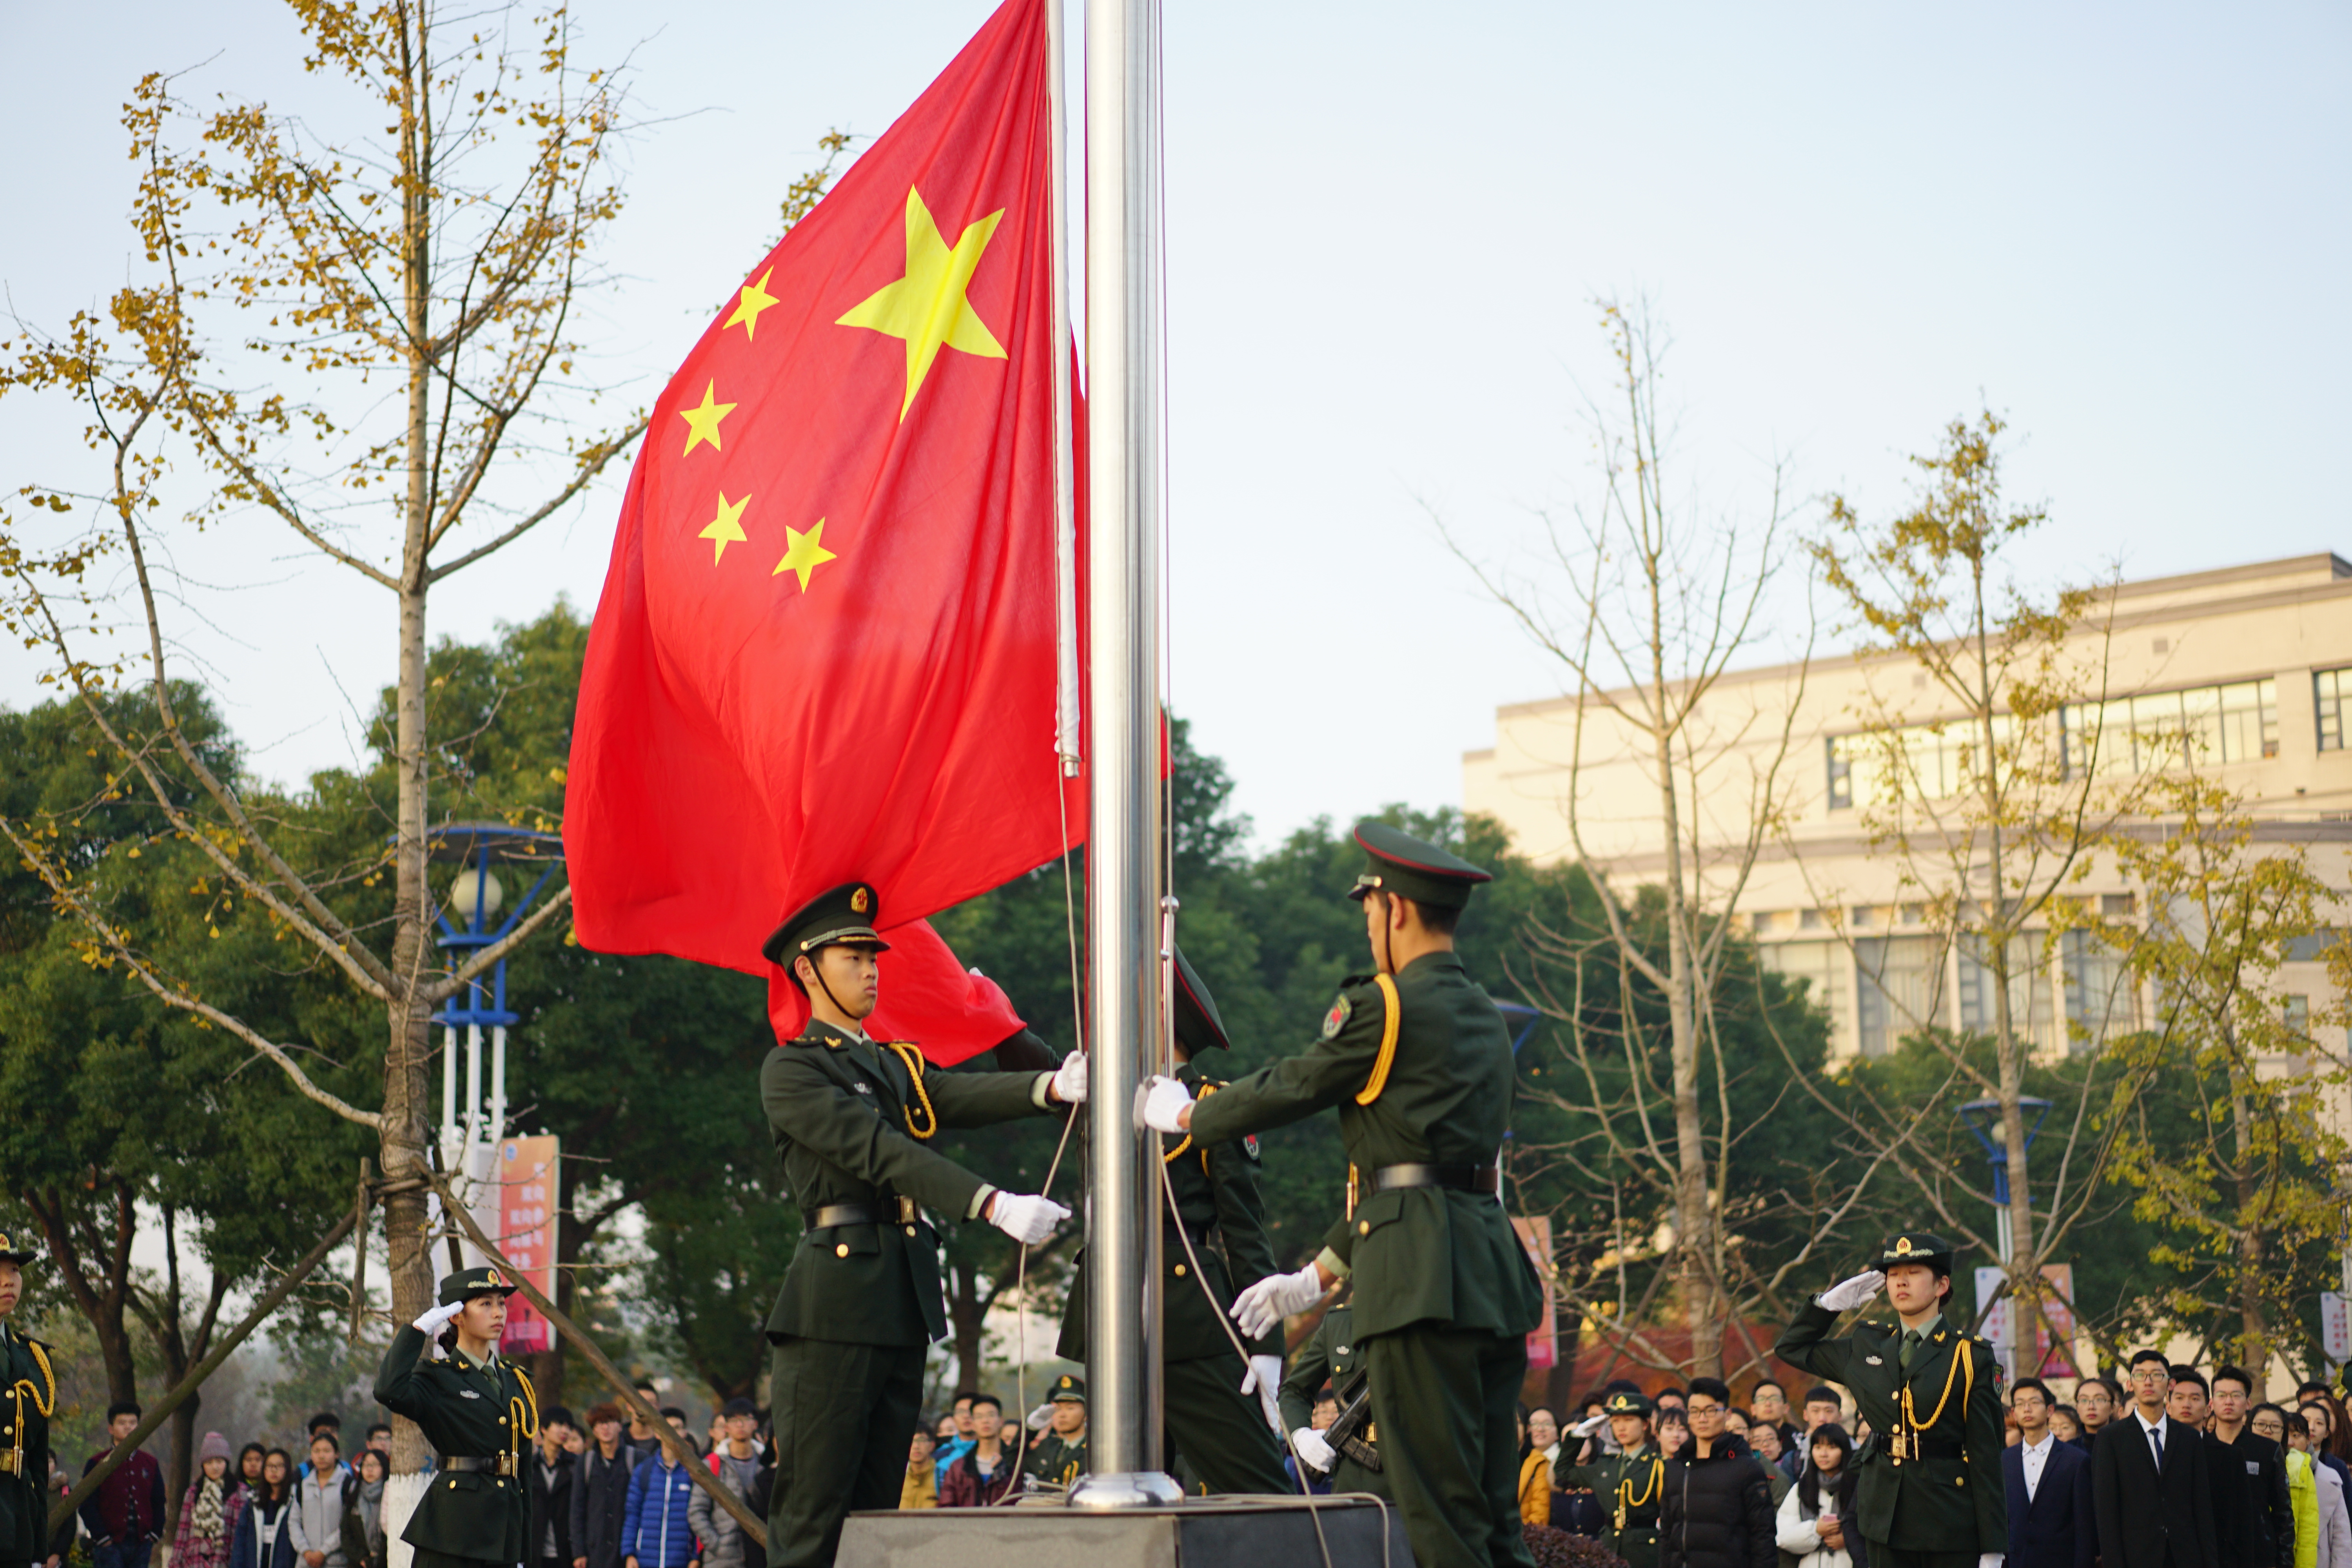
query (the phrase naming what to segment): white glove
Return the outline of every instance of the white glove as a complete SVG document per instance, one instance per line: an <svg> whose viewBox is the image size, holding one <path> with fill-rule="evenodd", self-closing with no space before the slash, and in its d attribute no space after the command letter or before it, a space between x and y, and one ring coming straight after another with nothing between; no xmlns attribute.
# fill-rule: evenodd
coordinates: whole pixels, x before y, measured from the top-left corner
<svg viewBox="0 0 2352 1568"><path fill-rule="evenodd" d="M1043 1434L1050 1425L1052 1415L1052 1404L1048 1402L1040 1405L1029 1413L1024 1422L1027 1430L1034 1434Z"/></svg>
<svg viewBox="0 0 2352 1568"><path fill-rule="evenodd" d="M2001 1568L2004 1561L2004 1552L1983 1552L1979 1554L1978 1568Z"/></svg>
<svg viewBox="0 0 2352 1568"><path fill-rule="evenodd" d="M1088 1059L1086 1052L1075 1050L1061 1062L1053 1075L1051 1091L1054 1097L1065 1104L1076 1105L1087 1102L1088 1092Z"/></svg>
<svg viewBox="0 0 2352 1568"><path fill-rule="evenodd" d="M436 1336L462 1312L464 1305L463 1301L430 1309L415 1321L412 1326L430 1338Z"/></svg>
<svg viewBox="0 0 2352 1568"><path fill-rule="evenodd" d="M1315 1470L1327 1475L1333 1469L1336 1457L1332 1448L1321 1434L1308 1427L1302 1427L1291 1433L1290 1439L1292 1449L1300 1461Z"/></svg>
<svg viewBox="0 0 2352 1568"><path fill-rule="evenodd" d="M1608 1423L1610 1417L1604 1414L1589 1417L1569 1428L1571 1435L1580 1438L1590 1436Z"/></svg>
<svg viewBox="0 0 2352 1568"><path fill-rule="evenodd" d="M1885 1283L1885 1276L1882 1271L1871 1269L1837 1284L1818 1298L1821 1306L1834 1312L1844 1312L1863 1305L1877 1293Z"/></svg>
<svg viewBox="0 0 2352 1568"><path fill-rule="evenodd" d="M1229 1312L1241 1326L1244 1334L1254 1339L1265 1335L1287 1316L1308 1309L1327 1292L1316 1264L1311 1263L1297 1273L1270 1276L1239 1292Z"/></svg>
<svg viewBox="0 0 2352 1568"><path fill-rule="evenodd" d="M1255 1393L1271 1428L1278 1435L1282 1430L1277 1394L1284 1373L1283 1359L1272 1354L1253 1354L1248 1358L1249 1369L1239 1390L1244 1395Z"/></svg>
<svg viewBox="0 0 2352 1568"><path fill-rule="evenodd" d="M1186 1130L1179 1121L1181 1113L1194 1103L1192 1094L1181 1081L1155 1074L1148 1082L1140 1111L1141 1121L1150 1129L1166 1134L1181 1135Z"/></svg>
<svg viewBox="0 0 2352 1568"><path fill-rule="evenodd" d="M1066 1207L1041 1195L1017 1194L1000 1191L993 1198L989 1221L1017 1242L1027 1247L1045 1239L1071 1212Z"/></svg>

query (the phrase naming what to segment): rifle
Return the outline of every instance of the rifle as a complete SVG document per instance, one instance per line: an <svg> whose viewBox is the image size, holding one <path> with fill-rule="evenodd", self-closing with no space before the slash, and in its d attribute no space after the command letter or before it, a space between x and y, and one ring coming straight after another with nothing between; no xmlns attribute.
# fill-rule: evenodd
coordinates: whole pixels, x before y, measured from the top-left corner
<svg viewBox="0 0 2352 1568"><path fill-rule="evenodd" d="M1374 1442L1357 1434L1371 1426L1371 1410L1368 1371L1359 1373L1344 1393L1338 1393L1342 1409L1331 1426L1321 1435L1331 1447L1371 1472L1380 1472L1383 1467Z"/></svg>

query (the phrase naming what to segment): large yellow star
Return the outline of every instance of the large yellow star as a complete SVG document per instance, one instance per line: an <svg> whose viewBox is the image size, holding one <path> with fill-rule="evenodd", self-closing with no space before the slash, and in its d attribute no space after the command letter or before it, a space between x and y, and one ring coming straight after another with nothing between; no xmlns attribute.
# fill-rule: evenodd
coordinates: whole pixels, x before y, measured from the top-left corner
<svg viewBox="0 0 2352 1568"><path fill-rule="evenodd" d="M907 379L900 416L902 420L943 345L977 356L1007 358L1005 351L971 306L965 293L1003 212L1002 208L969 225L950 249L917 190L910 188L906 209L906 274L901 279L889 283L838 319L837 324L866 328L906 341Z"/></svg>
<svg viewBox="0 0 2352 1568"><path fill-rule="evenodd" d="M779 301L766 291L766 285L773 270L770 268L764 271L759 279L741 288L739 291L739 303L721 331L740 323L745 326L748 342L754 337L757 319L760 313Z"/></svg>
<svg viewBox="0 0 2352 1568"><path fill-rule="evenodd" d="M796 574L802 592L806 593L811 575L819 565L837 559L837 553L824 548L821 542L825 520L821 517L811 530L804 533L787 525L788 551L772 573L772 577L791 571Z"/></svg>
<svg viewBox="0 0 2352 1568"><path fill-rule="evenodd" d="M747 541L747 536L740 524L740 519L751 498L749 494L730 504L721 491L719 497L717 515L699 533L698 537L714 541L714 566L719 563L728 543Z"/></svg>
<svg viewBox="0 0 2352 1568"><path fill-rule="evenodd" d="M737 406L735 403L719 404L715 402L715 381L707 384L705 397L698 408L677 410L677 415L688 424L689 433L682 456L691 453L698 444L706 442L718 450L723 450L719 425L724 416Z"/></svg>

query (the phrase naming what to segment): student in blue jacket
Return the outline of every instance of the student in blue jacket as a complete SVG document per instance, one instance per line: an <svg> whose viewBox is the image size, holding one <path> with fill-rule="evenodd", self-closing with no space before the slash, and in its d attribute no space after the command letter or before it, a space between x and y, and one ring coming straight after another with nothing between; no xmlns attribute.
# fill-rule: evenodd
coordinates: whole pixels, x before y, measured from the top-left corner
<svg viewBox="0 0 2352 1568"><path fill-rule="evenodd" d="M624 1568L700 1568L698 1544L688 1520L696 1488L688 1470L672 1460L667 1447L662 1447L647 1461L639 1462L631 1475L622 1540Z"/></svg>

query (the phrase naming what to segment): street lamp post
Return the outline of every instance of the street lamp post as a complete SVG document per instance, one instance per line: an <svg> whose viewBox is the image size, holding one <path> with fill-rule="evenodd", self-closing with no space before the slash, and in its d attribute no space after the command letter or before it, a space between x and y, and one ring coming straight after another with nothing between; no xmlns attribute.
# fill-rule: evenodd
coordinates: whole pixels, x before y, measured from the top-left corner
<svg viewBox="0 0 2352 1568"><path fill-rule="evenodd" d="M1985 1153L1991 1169L2000 1260L2006 1270L2014 1253L2008 1156L1999 1100L1980 1099L1960 1106L1959 1115ZM2006 1353L2011 1382L2022 1373L2023 1342L2032 1326L2019 1323L2013 1304L2018 1295L2012 1287L2009 1340ZM2023 1142L2028 1153L2053 1102L2044 1098L2027 1096L2019 1099L2021 1111L2027 1121Z"/></svg>
<svg viewBox="0 0 2352 1568"><path fill-rule="evenodd" d="M485 1233L498 1233L498 1215L479 1213L496 1185L489 1180L507 1113L506 1054L508 1030L520 1017L507 1008L507 962L502 958L448 999L434 1020L445 1030L441 1148L443 1169L459 1178ZM438 943L454 968L465 956L500 941L512 932L562 860L562 837L494 823L449 824L430 835L429 859L460 866L438 912ZM538 872L524 894L508 906L506 889L492 868ZM460 1104L458 1084L459 1030L465 1035L464 1101ZM483 1049L486 1028L490 1046L486 1101ZM469 1243L462 1248L469 1262L482 1262Z"/></svg>

